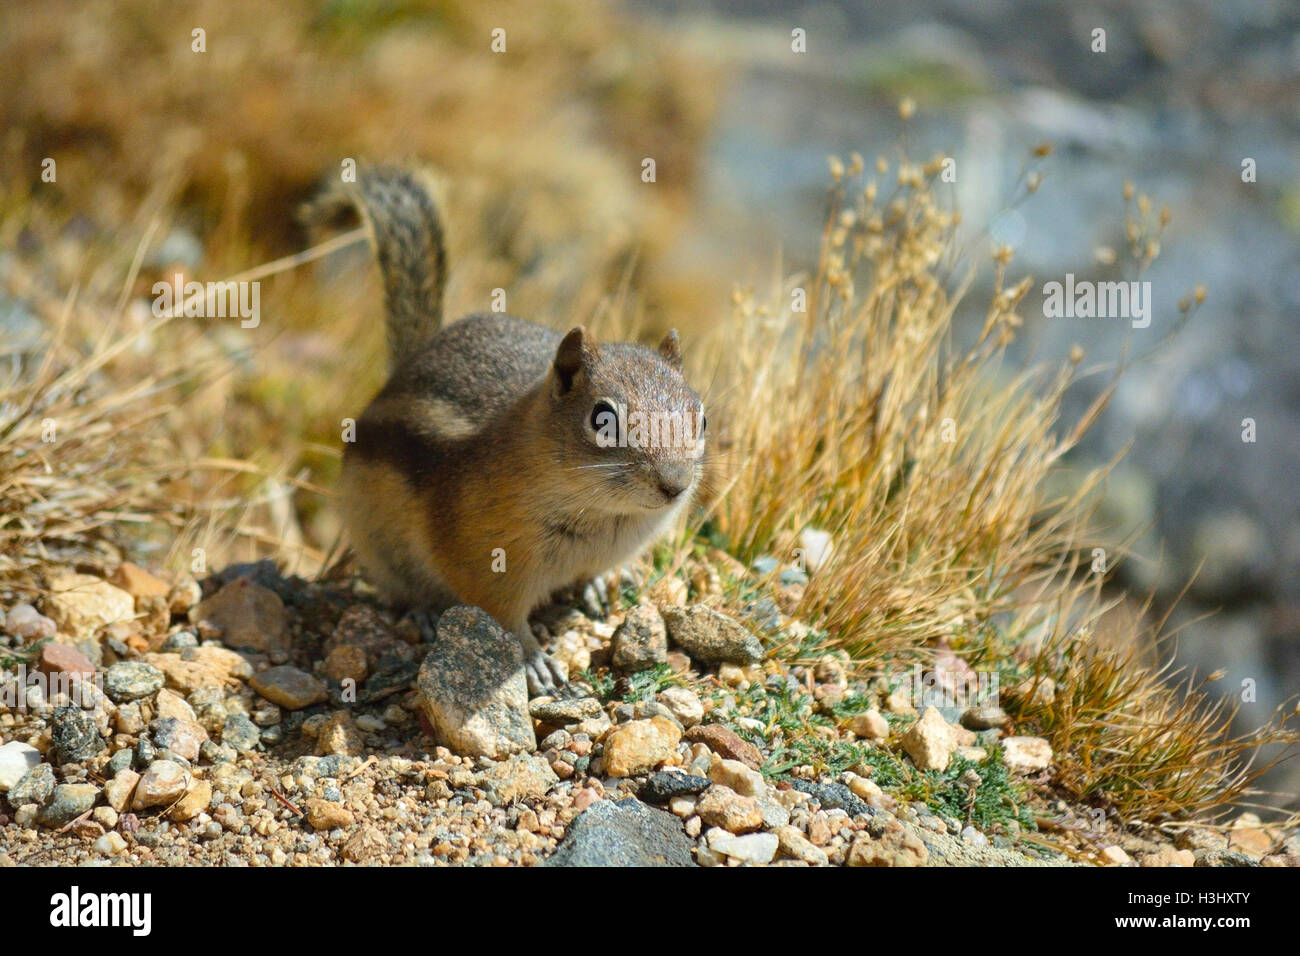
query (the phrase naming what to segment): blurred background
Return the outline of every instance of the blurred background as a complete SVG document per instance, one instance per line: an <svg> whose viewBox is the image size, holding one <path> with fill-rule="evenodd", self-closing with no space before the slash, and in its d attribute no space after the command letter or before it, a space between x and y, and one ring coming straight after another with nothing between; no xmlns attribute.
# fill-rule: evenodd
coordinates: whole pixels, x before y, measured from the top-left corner
<svg viewBox="0 0 1300 956"><path fill-rule="evenodd" d="M345 158L428 162L441 173L452 260L449 311L487 308L493 288L508 289L510 311L562 325L617 312L648 330L707 328L729 313L733 286L761 287L814 263L823 226L829 155L953 156L958 174L951 193L981 272L963 307L977 322L988 299L987 255L997 244L1014 247L1013 276L1034 275L1019 360L1057 360L1077 344L1099 365L1132 358L1113 402L1072 463L1081 470L1129 449L1107 485L1098 544L1123 557L1115 582L1155 601L1181 631L1159 654L1197 672L1227 671L1215 688L1236 699L1248 679L1256 696L1242 703L1240 729L1253 728L1300 688L1300 6L1288 0L786 2L775 0L480 1L288 0L276 4L56 1L0 7L0 281L24 269L48 287L115 299L139 249L132 299L139 304L159 277L219 279L307 245L293 212ZM290 477L332 487L341 417L357 411L383 379L377 288L364 247L264 282L259 329L219 324L185 347L238 358L240 372L197 390L171 423L187 452L259 460L274 474L255 490L271 499ZM1139 277L1152 281L1153 324L1139 331L1118 320L1044 318L1040 290L1050 280L1140 278L1106 252L1126 247L1124 181L1170 212L1159 256ZM261 533L319 559L337 534L337 518L324 495L297 495ZM0 336L11 353L36 340L44 326L27 302L0 287ZM1042 142L1053 144L1034 195L1024 198L1024 158ZM1203 283L1206 302L1174 338L1179 299ZM1102 371L1077 391L1077 412L1110 380ZM1269 783L1293 795L1300 787L1295 768ZM56 182L41 180L43 159L57 161ZM142 364L169 343L141 342ZM641 181L643 158L655 159L655 182ZM1245 418L1256 422L1257 442L1241 441ZM505 29L505 54L490 49L496 28ZM792 30L804 30L806 52L792 50ZM1092 50L1095 29L1105 29L1105 53ZM903 97L917 106L908 123L899 116ZM1243 182L1244 159L1253 160L1256 182Z"/></svg>

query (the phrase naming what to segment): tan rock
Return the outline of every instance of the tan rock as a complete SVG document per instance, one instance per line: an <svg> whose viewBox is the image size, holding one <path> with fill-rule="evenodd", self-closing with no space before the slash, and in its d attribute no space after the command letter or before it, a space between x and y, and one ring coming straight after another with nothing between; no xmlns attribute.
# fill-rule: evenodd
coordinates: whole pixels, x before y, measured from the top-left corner
<svg viewBox="0 0 1300 956"><path fill-rule="evenodd" d="M769 788L761 773L750 768L740 761L727 759L714 755L708 774L710 779L744 796L759 798L765 795Z"/></svg>
<svg viewBox="0 0 1300 956"><path fill-rule="evenodd" d="M109 579L113 585L130 594L135 598L148 597L166 598L170 590L171 586L167 581L130 562L122 562Z"/></svg>
<svg viewBox="0 0 1300 956"><path fill-rule="evenodd" d="M1140 862L1141 867L1193 867L1195 863L1195 856L1191 850L1179 849L1172 847L1164 847L1157 852L1141 857Z"/></svg>
<svg viewBox="0 0 1300 956"><path fill-rule="evenodd" d="M49 592L45 597L44 614L54 621L60 631L70 635L83 636L113 623L130 621L135 615L134 600L130 594L92 575L69 573L55 575L49 582Z"/></svg>
<svg viewBox="0 0 1300 956"><path fill-rule="evenodd" d="M696 800L696 812L705 825L722 828L732 833L744 833L757 830L763 826L763 816L758 800L752 797L743 796L725 786L715 783Z"/></svg>
<svg viewBox="0 0 1300 956"><path fill-rule="evenodd" d="M365 650L356 644L341 644L333 649L326 658L324 672L327 678L337 681L351 680L359 684L365 680L368 674L368 664Z"/></svg>
<svg viewBox="0 0 1300 956"><path fill-rule="evenodd" d="M847 725L847 729L860 738L880 742L887 740L889 735L889 724L877 709L873 708L865 712L854 716Z"/></svg>
<svg viewBox="0 0 1300 956"><path fill-rule="evenodd" d="M560 780L544 758L536 754L516 754L487 768L477 776L476 785L483 790L489 802L497 806L507 805L521 800L541 800Z"/></svg>
<svg viewBox="0 0 1300 956"><path fill-rule="evenodd" d="M105 784L104 789L105 800L112 809L120 814L130 808L133 795L140 778L140 774L130 769L123 769L118 771L112 779Z"/></svg>
<svg viewBox="0 0 1300 956"><path fill-rule="evenodd" d="M351 826L354 821L354 815L345 807L339 803L318 798L310 798L307 802L307 821L315 830L325 830L341 827Z"/></svg>
<svg viewBox="0 0 1300 956"><path fill-rule="evenodd" d="M952 729L935 707L927 707L921 718L911 725L901 738L902 747L920 770L945 770L957 745Z"/></svg>
<svg viewBox="0 0 1300 956"><path fill-rule="evenodd" d="M648 592L648 598L662 610L663 606L674 607L681 607L686 604L689 594L689 588L686 582L674 576L665 576L655 583Z"/></svg>
<svg viewBox="0 0 1300 956"><path fill-rule="evenodd" d="M162 671L168 686L187 696L202 686L223 686L240 678L250 678L253 673L251 665L240 655L225 648L210 646L187 648L182 653L146 653L141 659Z"/></svg>
<svg viewBox="0 0 1300 956"><path fill-rule="evenodd" d="M1024 774L1039 772L1050 766L1053 756L1050 744L1046 739L1035 737L1007 737L1000 742L1005 765L1014 772Z"/></svg>
<svg viewBox="0 0 1300 956"><path fill-rule="evenodd" d="M890 820L885 826L879 839L873 839L865 833L859 834L851 845L846 861L847 866L892 867L904 867L923 866L928 860L928 850L923 842L896 820Z"/></svg>
<svg viewBox="0 0 1300 956"><path fill-rule="evenodd" d="M849 778L847 785L852 793L869 803L879 798L883 792L881 788L871 780L855 773Z"/></svg>
<svg viewBox="0 0 1300 956"><path fill-rule="evenodd" d="M676 724L664 717L657 716L646 720L636 720L616 727L605 740L605 753L604 757L606 772L613 777L626 777L651 771L674 756L681 737L681 731Z"/></svg>
<svg viewBox="0 0 1300 956"><path fill-rule="evenodd" d="M715 853L721 854L734 861L754 865L765 865L775 857L779 846L779 838L774 833L753 833L742 836L738 836L721 828L716 827L705 833L708 848Z"/></svg>
<svg viewBox="0 0 1300 956"><path fill-rule="evenodd" d="M157 692L155 699L155 715L159 718L172 718L191 723L196 722L196 716L194 710L186 700L169 689L163 688Z"/></svg>
<svg viewBox="0 0 1300 956"><path fill-rule="evenodd" d="M778 839L778 848L780 855L792 859L799 860L813 866L826 866L829 862L829 858L825 851L813 844L796 828L792 826L784 826L776 829L775 833Z"/></svg>
<svg viewBox="0 0 1300 956"><path fill-rule="evenodd" d="M212 786L207 780L195 780L190 788L170 810L167 815L173 820L179 822L184 822L193 818L203 811L207 810L212 798Z"/></svg>
<svg viewBox="0 0 1300 956"><path fill-rule="evenodd" d="M385 837L377 828L367 825L363 825L348 839L341 850L341 854L344 859L357 863L373 862L382 856L386 845Z"/></svg>
<svg viewBox="0 0 1300 956"><path fill-rule="evenodd" d="M1116 866L1124 866L1132 863L1131 859L1125 851L1117 845L1111 845L1103 849L1100 854L1101 859L1105 865Z"/></svg>
<svg viewBox="0 0 1300 956"><path fill-rule="evenodd" d="M704 716L703 702L695 692L685 687L669 687L660 692L658 696L659 701L664 704L684 727L688 729L701 723Z"/></svg>
<svg viewBox="0 0 1300 956"><path fill-rule="evenodd" d="M1247 812L1240 815L1233 823L1227 834L1229 850L1237 851L1258 859L1269 853L1276 841L1271 833L1263 827L1259 815Z"/></svg>
<svg viewBox="0 0 1300 956"><path fill-rule="evenodd" d="M886 710L892 714L908 716L918 713L911 702L910 690L906 684L898 688L886 698Z"/></svg>
<svg viewBox="0 0 1300 956"><path fill-rule="evenodd" d="M132 802L132 809L137 811L151 807L169 805L182 796L190 786L191 778L189 772L175 762L168 760L155 760L139 778Z"/></svg>
<svg viewBox="0 0 1300 956"><path fill-rule="evenodd" d="M365 748L364 735L356 725L351 715L345 711L336 711L320 729L317 740L317 752L322 755L341 754L351 756L360 756L364 754Z"/></svg>
<svg viewBox="0 0 1300 956"><path fill-rule="evenodd" d="M324 683L312 675L301 670L287 665L281 665L253 675L249 682L251 687L264 698L289 710L298 710L320 702L326 698L326 687Z"/></svg>

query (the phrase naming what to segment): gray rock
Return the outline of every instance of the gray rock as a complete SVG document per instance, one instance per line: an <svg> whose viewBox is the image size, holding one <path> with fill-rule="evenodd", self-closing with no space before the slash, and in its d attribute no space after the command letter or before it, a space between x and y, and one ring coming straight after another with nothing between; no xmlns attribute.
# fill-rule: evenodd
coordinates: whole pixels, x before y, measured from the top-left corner
<svg viewBox="0 0 1300 956"><path fill-rule="evenodd" d="M158 757L158 749L149 738L142 736L137 742L134 752L133 767L142 772L150 766Z"/></svg>
<svg viewBox="0 0 1300 956"><path fill-rule="evenodd" d="M613 635L611 660L614 667L627 672L644 670L666 663L668 649L666 628L660 613L653 605L644 604L631 609Z"/></svg>
<svg viewBox="0 0 1300 956"><path fill-rule="evenodd" d="M106 777L112 779L120 770L132 768L134 753L133 748L123 748L113 753L109 760L104 773Z"/></svg>
<svg viewBox="0 0 1300 956"><path fill-rule="evenodd" d="M617 802L605 800L592 805L574 820L560 846L544 865L554 867L629 866L693 866L692 841L684 834L680 821L669 813L651 808L632 797Z"/></svg>
<svg viewBox="0 0 1300 956"><path fill-rule="evenodd" d="M874 816L879 812L858 797L844 784L836 783L814 783L800 780L793 783L794 789L807 793L825 809L843 809L851 816L865 815Z"/></svg>
<svg viewBox="0 0 1300 956"><path fill-rule="evenodd" d="M203 743L200 748L200 758L205 762L215 766L223 763L234 762L237 758L238 752L232 747L209 740Z"/></svg>
<svg viewBox="0 0 1300 956"><path fill-rule="evenodd" d="M247 753L257 750L260 740L260 730L248 717L238 714L232 714L227 717L222 728L221 743L240 753Z"/></svg>
<svg viewBox="0 0 1300 956"><path fill-rule="evenodd" d="M650 775L638 792L638 797L645 802L655 804L665 804L674 797L700 794L710 787L713 781L707 777L689 774L660 771Z"/></svg>
<svg viewBox="0 0 1300 956"><path fill-rule="evenodd" d="M674 643L699 661L710 663L731 663L740 664L757 663L763 659L763 650L758 638L736 621L702 605L694 605L686 608L664 606L662 612L668 633Z"/></svg>
<svg viewBox="0 0 1300 956"><path fill-rule="evenodd" d="M61 764L81 762L99 753L105 746L92 717L78 707L69 705L56 710L51 720L51 740L57 761Z"/></svg>
<svg viewBox="0 0 1300 956"><path fill-rule="evenodd" d="M340 753L319 757L315 765L315 774L323 778L336 778L347 772L356 759Z"/></svg>
<svg viewBox="0 0 1300 956"><path fill-rule="evenodd" d="M157 668L139 661L125 661L111 666L104 673L103 677L105 693L116 703L128 702L151 696L163 687L165 682L165 675Z"/></svg>
<svg viewBox="0 0 1300 956"><path fill-rule="evenodd" d="M572 724L599 715L603 709L600 701L593 697L547 700L540 699L529 704L530 715L536 720L548 724Z"/></svg>
<svg viewBox="0 0 1300 956"><path fill-rule="evenodd" d="M172 717L155 719L151 725L152 739L156 746L176 753L188 761L198 760L201 744L208 739L207 733L200 725Z"/></svg>
<svg viewBox="0 0 1300 956"><path fill-rule="evenodd" d="M199 646L199 641L194 632L187 630L182 630L168 636L161 645L160 652L179 652L187 648Z"/></svg>
<svg viewBox="0 0 1300 956"><path fill-rule="evenodd" d="M518 641L481 609L457 605L438 619L436 642L419 669L418 684L424 710L439 739L459 753L497 759L519 752L533 752L537 746L529 706L522 652Z"/></svg>
<svg viewBox="0 0 1300 956"><path fill-rule="evenodd" d="M26 804L42 804L49 798L55 787L55 777L51 764L41 763L29 771L8 791L8 798L11 806L16 807Z"/></svg>
<svg viewBox="0 0 1300 956"><path fill-rule="evenodd" d="M540 800L558 781L558 777L544 758L535 754L517 754L488 768L478 775L477 786L484 790L486 799L494 805L499 806L525 799Z"/></svg>
<svg viewBox="0 0 1300 956"><path fill-rule="evenodd" d="M60 827L72 821L93 807L99 792L98 788L91 784L63 784L55 787L48 801L41 809L38 815L38 822L49 827Z"/></svg>

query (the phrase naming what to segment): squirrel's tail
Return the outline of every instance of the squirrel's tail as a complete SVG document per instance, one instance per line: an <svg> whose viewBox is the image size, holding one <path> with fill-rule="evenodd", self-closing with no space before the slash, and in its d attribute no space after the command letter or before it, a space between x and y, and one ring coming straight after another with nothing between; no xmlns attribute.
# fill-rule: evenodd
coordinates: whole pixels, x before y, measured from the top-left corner
<svg viewBox="0 0 1300 956"><path fill-rule="evenodd" d="M355 223L359 217L370 231L384 282L390 362L394 367L441 326L446 263L443 232L435 205L427 189L408 171L386 167L361 168L354 183L334 182L302 210L305 218L310 224L338 228Z"/></svg>

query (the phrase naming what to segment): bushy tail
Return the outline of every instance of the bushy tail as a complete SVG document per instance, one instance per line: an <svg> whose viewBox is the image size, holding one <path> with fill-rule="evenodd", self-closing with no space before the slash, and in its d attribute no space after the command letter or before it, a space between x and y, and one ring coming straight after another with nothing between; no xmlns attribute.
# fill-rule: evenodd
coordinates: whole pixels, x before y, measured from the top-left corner
<svg viewBox="0 0 1300 956"><path fill-rule="evenodd" d="M355 223L359 218L368 225L385 286L390 363L394 366L416 349L441 326L446 259L442 228L434 203L428 191L406 170L383 167L359 169L356 183L334 182L304 208L304 218L311 224L339 229Z"/></svg>

